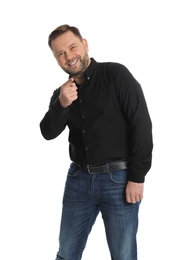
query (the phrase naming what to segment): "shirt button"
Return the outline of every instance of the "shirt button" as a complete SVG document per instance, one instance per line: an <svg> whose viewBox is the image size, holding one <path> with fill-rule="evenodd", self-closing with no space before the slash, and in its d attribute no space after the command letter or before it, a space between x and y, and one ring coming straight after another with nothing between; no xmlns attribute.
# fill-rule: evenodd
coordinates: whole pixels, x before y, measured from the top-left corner
<svg viewBox="0 0 186 260"><path fill-rule="evenodd" d="M88 149L88 147L85 147L86 152Z"/></svg>
<svg viewBox="0 0 186 260"><path fill-rule="evenodd" d="M87 77L87 80L91 79L89 78L91 77Z"/></svg>
<svg viewBox="0 0 186 260"><path fill-rule="evenodd" d="M86 131L84 130L82 130L83 135Z"/></svg>
<svg viewBox="0 0 186 260"><path fill-rule="evenodd" d="M80 98L79 102L81 103L82 101Z"/></svg>
<svg viewBox="0 0 186 260"><path fill-rule="evenodd" d="M85 117L83 114L82 116L83 120Z"/></svg>

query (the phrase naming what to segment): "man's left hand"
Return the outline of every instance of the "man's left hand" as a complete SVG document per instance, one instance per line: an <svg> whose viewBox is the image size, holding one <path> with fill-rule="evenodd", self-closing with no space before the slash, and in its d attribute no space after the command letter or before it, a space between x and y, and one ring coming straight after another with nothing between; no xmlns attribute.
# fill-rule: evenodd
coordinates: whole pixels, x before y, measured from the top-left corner
<svg viewBox="0 0 186 260"><path fill-rule="evenodd" d="M128 203L133 203L134 205L137 201L138 202L143 199L144 185L144 183L137 183L129 181L128 182L126 189L126 199Z"/></svg>

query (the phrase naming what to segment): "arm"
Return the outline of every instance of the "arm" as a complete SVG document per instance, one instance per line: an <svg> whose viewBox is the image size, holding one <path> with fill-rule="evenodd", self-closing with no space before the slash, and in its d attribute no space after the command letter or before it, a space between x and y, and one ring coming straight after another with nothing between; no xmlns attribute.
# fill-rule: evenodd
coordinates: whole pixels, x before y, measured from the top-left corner
<svg viewBox="0 0 186 260"><path fill-rule="evenodd" d="M46 140L50 140L55 138L65 129L67 122L69 109L67 108L63 108L60 103L59 98L60 89L58 89L55 91L54 92L50 102L49 109L40 123L40 126L41 132L43 136Z"/></svg>
<svg viewBox="0 0 186 260"><path fill-rule="evenodd" d="M127 119L129 127L129 144L130 148L129 169L129 179L131 182L144 183L145 177L151 166L152 148L153 148L152 139L152 126L151 121L145 99L140 84L136 81L132 75L124 66L119 66L117 75L115 83L117 95L124 115Z"/></svg>
<svg viewBox="0 0 186 260"><path fill-rule="evenodd" d="M41 133L46 140L50 140L56 138L65 128L67 124L68 117L69 111L69 107L74 100L77 99L77 88L73 82L73 79L71 78L64 84L60 88L55 91L54 92L50 102L49 109L47 113L45 115L40 124Z"/></svg>
<svg viewBox="0 0 186 260"><path fill-rule="evenodd" d="M127 118L129 125L129 143L130 147L129 168L129 181L126 190L126 198L129 203L134 203L138 201L143 198L143 192L145 176L149 170L151 166L152 148L153 148L152 139L152 126L151 121L145 99L140 85L126 68L123 66L121 66L118 75L116 79L116 89L118 97L120 103L124 114Z"/></svg>

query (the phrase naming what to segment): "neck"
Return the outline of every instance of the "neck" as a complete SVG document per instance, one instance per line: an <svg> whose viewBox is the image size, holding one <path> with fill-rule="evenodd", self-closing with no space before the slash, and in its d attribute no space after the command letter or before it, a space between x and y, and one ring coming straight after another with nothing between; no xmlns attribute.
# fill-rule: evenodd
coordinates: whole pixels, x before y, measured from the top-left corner
<svg viewBox="0 0 186 260"><path fill-rule="evenodd" d="M83 83L83 74L82 76L78 76L78 77L73 76L74 79L77 84L79 84L79 85Z"/></svg>

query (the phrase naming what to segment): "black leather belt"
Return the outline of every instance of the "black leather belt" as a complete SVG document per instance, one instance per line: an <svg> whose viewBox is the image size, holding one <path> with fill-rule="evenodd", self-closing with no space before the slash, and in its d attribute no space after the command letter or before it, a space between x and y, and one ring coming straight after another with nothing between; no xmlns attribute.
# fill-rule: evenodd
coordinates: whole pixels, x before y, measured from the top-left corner
<svg viewBox="0 0 186 260"><path fill-rule="evenodd" d="M76 166L81 169L85 171L89 172L89 174L96 174L107 173L115 171L123 170L128 168L127 165L127 161L122 160L124 161L119 160L121 161L115 161L98 166L94 165L83 165L75 163Z"/></svg>

